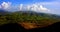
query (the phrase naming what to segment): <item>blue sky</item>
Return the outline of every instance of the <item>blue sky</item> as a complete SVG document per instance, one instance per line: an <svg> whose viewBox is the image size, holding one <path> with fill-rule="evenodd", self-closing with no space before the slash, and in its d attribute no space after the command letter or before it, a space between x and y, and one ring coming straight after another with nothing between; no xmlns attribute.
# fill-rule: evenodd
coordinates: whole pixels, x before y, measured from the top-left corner
<svg viewBox="0 0 60 32"><path fill-rule="evenodd" d="M41 12L42 11L42 12L48 12L48 13L59 14L60 15L60 0L0 0L0 8L2 8L2 5L4 7L4 10L5 8L10 8L8 10L12 11L12 10L15 11L16 10L16 11L19 10L23 6L23 8L26 8L25 10L29 8L29 9L31 9L31 7L33 7L33 11L35 9L35 11L39 10L38 12L40 11ZM43 10L49 10L49 11L43 11ZM4 4L6 5L4 6ZM28 7L28 5L30 6ZM39 7L39 5L41 6ZM22 4L22 5L21 5ZM35 6L34 6L35 5ZM27 7L28 7L28 8ZM30 8L29 7L30 7ZM41 8L42 7L42 8ZM23 9L22 9L23 10ZM40 9L40 10L39 10Z"/></svg>
<svg viewBox="0 0 60 32"><path fill-rule="evenodd" d="M0 3L5 2L12 2L13 4L17 3L18 4L22 3L25 4L30 3L41 2L48 2L57 1L55 0L0 0Z"/></svg>

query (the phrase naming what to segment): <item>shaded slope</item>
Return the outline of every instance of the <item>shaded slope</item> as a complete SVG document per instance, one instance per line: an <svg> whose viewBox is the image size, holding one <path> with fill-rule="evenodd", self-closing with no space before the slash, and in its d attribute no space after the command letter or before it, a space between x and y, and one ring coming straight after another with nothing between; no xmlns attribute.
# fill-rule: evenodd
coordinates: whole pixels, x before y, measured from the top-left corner
<svg viewBox="0 0 60 32"><path fill-rule="evenodd" d="M8 23L10 24L5 24L1 26L0 27L0 32L21 32L26 31L26 29L20 25L16 23Z"/></svg>
<svg viewBox="0 0 60 32"><path fill-rule="evenodd" d="M56 22L58 23L55 23L51 25L44 27L40 28L42 27L37 28L29 29L28 30L24 28L24 27L19 24L15 23L11 23L0 26L0 32L60 32L60 22Z"/></svg>

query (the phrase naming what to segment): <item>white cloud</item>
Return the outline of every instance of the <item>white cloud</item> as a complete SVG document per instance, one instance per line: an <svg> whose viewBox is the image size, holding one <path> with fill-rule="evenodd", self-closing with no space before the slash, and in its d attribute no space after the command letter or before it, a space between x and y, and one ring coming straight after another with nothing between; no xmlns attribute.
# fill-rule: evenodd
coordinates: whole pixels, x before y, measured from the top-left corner
<svg viewBox="0 0 60 32"><path fill-rule="evenodd" d="M20 4L20 10L24 9L23 8L23 4Z"/></svg>
<svg viewBox="0 0 60 32"><path fill-rule="evenodd" d="M27 10L30 10L31 6L29 5L27 5Z"/></svg>
<svg viewBox="0 0 60 32"><path fill-rule="evenodd" d="M29 5L30 4L23 6L21 3L20 5L20 10L24 10L22 9L26 10L30 11L28 10L32 11L41 12L49 11L50 10L42 5L37 4L33 4Z"/></svg>
<svg viewBox="0 0 60 32"><path fill-rule="evenodd" d="M10 7L11 3L9 2L3 2L0 7L0 8L4 9L8 9Z"/></svg>
<svg viewBox="0 0 60 32"><path fill-rule="evenodd" d="M33 11L37 11L38 7L38 5L34 4L33 3L31 10Z"/></svg>
<svg viewBox="0 0 60 32"><path fill-rule="evenodd" d="M41 5L40 6L40 10L43 11L48 11L50 10L46 8Z"/></svg>
<svg viewBox="0 0 60 32"><path fill-rule="evenodd" d="M38 12L43 12L48 11L50 10L46 8L42 5L38 5L36 4L33 9Z"/></svg>

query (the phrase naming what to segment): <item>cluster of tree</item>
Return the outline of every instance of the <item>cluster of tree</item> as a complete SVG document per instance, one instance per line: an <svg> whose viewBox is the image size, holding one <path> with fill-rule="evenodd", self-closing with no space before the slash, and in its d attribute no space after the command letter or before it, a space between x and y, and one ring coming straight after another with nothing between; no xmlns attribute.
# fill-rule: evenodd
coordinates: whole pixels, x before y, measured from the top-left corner
<svg viewBox="0 0 60 32"><path fill-rule="evenodd" d="M21 22L28 22L40 24L45 24L46 22L46 25L49 21L51 23L60 21L60 17L53 15L55 16L51 15L42 13L37 13L33 12L29 13L31 12L12 12L14 13L9 13L8 15L8 13L4 15L0 14L0 25L3 24L10 23L14 23L18 22L16 23Z"/></svg>

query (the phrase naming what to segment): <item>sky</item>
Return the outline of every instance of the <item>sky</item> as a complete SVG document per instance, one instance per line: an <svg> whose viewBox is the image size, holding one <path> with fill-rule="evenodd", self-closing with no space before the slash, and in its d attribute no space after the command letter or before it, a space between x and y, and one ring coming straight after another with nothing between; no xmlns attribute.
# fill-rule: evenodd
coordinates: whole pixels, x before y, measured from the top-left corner
<svg viewBox="0 0 60 32"><path fill-rule="evenodd" d="M18 11L31 11L40 12L49 13L56 14L60 15L60 0L0 0L0 9L3 9L7 11L13 11L11 12Z"/></svg>

